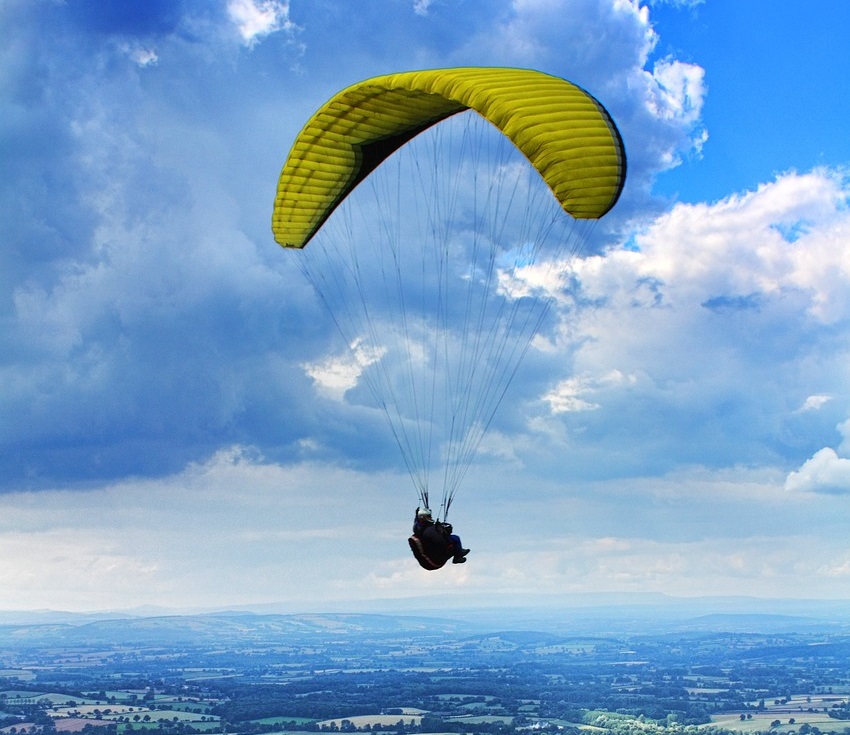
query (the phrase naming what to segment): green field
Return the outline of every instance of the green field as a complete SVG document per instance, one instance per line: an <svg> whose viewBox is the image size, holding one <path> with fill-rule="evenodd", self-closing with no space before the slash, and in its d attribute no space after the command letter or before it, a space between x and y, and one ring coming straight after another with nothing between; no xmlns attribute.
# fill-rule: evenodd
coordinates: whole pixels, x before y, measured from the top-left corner
<svg viewBox="0 0 850 735"><path fill-rule="evenodd" d="M421 724L422 715L404 715L398 714L392 715L376 714L374 715L365 715L340 718L335 718L331 720L325 720L318 722L319 726L329 726L332 722L339 726L343 719L349 721L357 728L361 728L367 725L372 726L378 724L382 726L392 726L397 724L401 720L406 724L414 723L417 725Z"/></svg>
<svg viewBox="0 0 850 735"><path fill-rule="evenodd" d="M35 673L31 671L23 669L0 669L0 677L13 679L17 679L23 681L33 681L36 677Z"/></svg>
<svg viewBox="0 0 850 735"><path fill-rule="evenodd" d="M805 723L824 731L835 731L840 732L845 729L850 729L850 722L833 719L823 712L810 713L806 712L786 713L766 712L764 713L753 713L751 719L741 720L739 714L725 714L712 716L711 725L723 727L730 730L745 733L761 732L786 733L797 732L801 725ZM778 720L783 724L771 728L771 723ZM794 718L794 723L789 722L790 718Z"/></svg>

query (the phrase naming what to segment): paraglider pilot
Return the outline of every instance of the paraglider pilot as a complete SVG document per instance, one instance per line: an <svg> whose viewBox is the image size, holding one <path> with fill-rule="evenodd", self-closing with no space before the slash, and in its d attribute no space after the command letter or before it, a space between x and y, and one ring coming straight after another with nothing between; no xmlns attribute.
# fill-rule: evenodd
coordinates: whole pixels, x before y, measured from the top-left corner
<svg viewBox="0 0 850 735"><path fill-rule="evenodd" d="M421 566L428 570L435 570L441 568L450 558L454 564L466 563L466 557L470 550L463 548L461 540L453 531L451 524L433 520L431 511L427 508L417 508L413 526L413 533L409 540L409 544L414 555Z"/></svg>

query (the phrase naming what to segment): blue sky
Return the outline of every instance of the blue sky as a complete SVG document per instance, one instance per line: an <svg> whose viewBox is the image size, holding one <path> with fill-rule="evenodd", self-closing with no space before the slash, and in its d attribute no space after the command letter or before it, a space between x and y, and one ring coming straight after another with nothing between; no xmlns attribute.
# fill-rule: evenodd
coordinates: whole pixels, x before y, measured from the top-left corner
<svg viewBox="0 0 850 735"><path fill-rule="evenodd" d="M155 605L180 609L273 603L284 609L315 609L432 595L444 606L603 592L847 599L850 574L847 521L850 501L850 268L846 125L849 9L839 2L806 9L793 2L632 2L628 0L388 0L123 2L8 0L0 6L0 138L2 142L0 308L0 605L8 609L105 610ZM405 541L416 496L378 411L347 394L328 395L310 367L340 357L332 328L313 291L271 237L270 220L277 177L293 139L310 114L335 91L378 73L451 65L533 67L578 82L605 103L621 129L629 157L628 186L587 251L572 264L583 297L580 308L557 308L551 340L534 346L517 388L509 393L452 509L453 520L473 551L468 564L428 575L413 565Z"/></svg>
<svg viewBox="0 0 850 735"><path fill-rule="evenodd" d="M760 2L737 3L732 0L715 0L699 4L691 12L674 3L653 5L651 18L659 37L655 55L672 54L682 60L698 64L706 70L705 84L709 89L702 112L702 120L712 139L700 158L688 158L685 164L660 177L656 191L672 193L689 202L721 199L731 192L755 188L773 174L850 160L850 140L834 132L850 111L850 104L834 71L848 64L850 57L845 26L848 10L840 4L827 3L810 6L781 1L768 7Z"/></svg>

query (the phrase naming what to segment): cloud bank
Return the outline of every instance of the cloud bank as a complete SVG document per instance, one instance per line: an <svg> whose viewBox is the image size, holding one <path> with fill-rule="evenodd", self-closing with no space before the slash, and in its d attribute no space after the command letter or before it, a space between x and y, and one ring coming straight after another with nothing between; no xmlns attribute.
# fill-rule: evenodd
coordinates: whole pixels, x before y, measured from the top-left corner
<svg viewBox="0 0 850 735"><path fill-rule="evenodd" d="M403 596L413 587L440 595L491 590L653 589L673 593L777 594L791 578L802 595L827 596L850 569L843 525L850 482L848 354L850 319L849 183L841 161L765 175L762 185L711 201L678 205L652 193L660 175L711 150L705 109L712 92L701 62L665 50L648 6L625 0L474 0L459 6L438 2L292 3L259 0L103 3L12 0L0 6L6 44L0 51L0 128L4 173L0 186L0 417L0 582L25 607L126 607L143 604L215 605L245 601L312 601ZM290 144L315 107L345 85L386 71L465 64L531 66L572 79L603 101L624 133L630 176L620 204L595 230L586 250L568 264L569 290L559 289L552 326L536 340L488 435L456 505L458 528L470 537L477 564L424 582L405 554L403 541L415 496L380 412L365 398L359 370L338 359L344 346L292 254L274 245L269 226L275 183ZM509 553L490 540L494 521L512 527ZM374 535L368 551L350 554L364 517ZM527 280L508 287L558 288L562 283Z"/></svg>

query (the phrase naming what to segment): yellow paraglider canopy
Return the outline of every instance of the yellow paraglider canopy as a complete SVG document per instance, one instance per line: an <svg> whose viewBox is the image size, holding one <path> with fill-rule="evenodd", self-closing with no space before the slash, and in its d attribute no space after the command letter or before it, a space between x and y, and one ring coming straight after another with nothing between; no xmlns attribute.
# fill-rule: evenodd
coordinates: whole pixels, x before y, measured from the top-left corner
<svg viewBox="0 0 850 735"><path fill-rule="evenodd" d="M353 188L394 151L422 131L457 112L473 109L503 132L539 172L565 211L578 219L599 219L616 203L624 184L626 163L621 137L607 111L587 92L565 80L533 70L471 67L399 73L371 78L340 91L315 113L296 139L279 180L273 215L273 229L276 241L284 247L303 247Z"/></svg>

